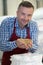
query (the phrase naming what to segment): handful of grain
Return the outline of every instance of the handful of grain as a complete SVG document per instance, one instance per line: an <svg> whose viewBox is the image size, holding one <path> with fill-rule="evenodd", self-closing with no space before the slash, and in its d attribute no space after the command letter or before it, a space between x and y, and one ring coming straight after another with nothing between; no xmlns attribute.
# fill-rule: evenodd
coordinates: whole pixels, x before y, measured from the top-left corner
<svg viewBox="0 0 43 65"><path fill-rule="evenodd" d="M24 39L20 38L22 39L17 39L21 42L27 44L32 43L32 40L30 39Z"/></svg>

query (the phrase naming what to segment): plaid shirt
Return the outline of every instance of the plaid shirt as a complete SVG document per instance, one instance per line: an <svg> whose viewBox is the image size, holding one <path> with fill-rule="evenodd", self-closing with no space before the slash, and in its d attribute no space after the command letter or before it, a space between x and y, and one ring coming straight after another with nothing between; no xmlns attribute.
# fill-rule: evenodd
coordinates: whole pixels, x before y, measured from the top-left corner
<svg viewBox="0 0 43 65"><path fill-rule="evenodd" d="M12 51L12 49L17 48L17 46L15 42L16 41L11 41L13 42L9 41L9 37L10 39L12 32L13 34L14 24L15 17L11 18L11 17L8 18L4 19L2 23L1 22L0 31L0 50L5 51ZM31 38L33 41L33 43L32 48L28 49L32 52L33 52L37 49L38 45L38 30L37 23L33 21L30 21L27 26L30 27L30 34ZM23 29L20 28L18 22L16 18L16 23L15 24L16 30L15 31L17 36L21 37L22 38L26 38L27 35L26 28L25 26Z"/></svg>

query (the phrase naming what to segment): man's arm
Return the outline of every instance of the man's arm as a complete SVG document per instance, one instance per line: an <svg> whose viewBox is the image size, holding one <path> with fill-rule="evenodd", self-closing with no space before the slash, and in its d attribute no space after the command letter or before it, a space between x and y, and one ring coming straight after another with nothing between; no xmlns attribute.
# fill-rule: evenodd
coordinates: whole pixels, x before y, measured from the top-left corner
<svg viewBox="0 0 43 65"><path fill-rule="evenodd" d="M36 22L31 22L30 27L30 32L31 30L30 34L31 32L31 38L33 42L32 47L33 48L30 48L31 53L32 52L35 52L37 50L38 46L38 27Z"/></svg>
<svg viewBox="0 0 43 65"><path fill-rule="evenodd" d="M14 40L13 42L9 41L10 35L11 37L11 32L10 28L11 24L8 23L12 20L13 23L13 20L8 18L6 19L2 22L2 23L0 27L0 50L5 51L13 51L11 50L17 47L17 46Z"/></svg>

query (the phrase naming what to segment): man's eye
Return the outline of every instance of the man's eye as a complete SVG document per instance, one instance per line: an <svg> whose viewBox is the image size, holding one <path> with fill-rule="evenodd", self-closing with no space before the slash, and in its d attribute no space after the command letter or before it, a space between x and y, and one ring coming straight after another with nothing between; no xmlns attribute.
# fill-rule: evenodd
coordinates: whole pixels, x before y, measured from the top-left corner
<svg viewBox="0 0 43 65"><path fill-rule="evenodd" d="M22 15L25 15L23 12Z"/></svg>
<svg viewBox="0 0 43 65"><path fill-rule="evenodd" d="M32 14L28 14L28 16L32 16Z"/></svg>

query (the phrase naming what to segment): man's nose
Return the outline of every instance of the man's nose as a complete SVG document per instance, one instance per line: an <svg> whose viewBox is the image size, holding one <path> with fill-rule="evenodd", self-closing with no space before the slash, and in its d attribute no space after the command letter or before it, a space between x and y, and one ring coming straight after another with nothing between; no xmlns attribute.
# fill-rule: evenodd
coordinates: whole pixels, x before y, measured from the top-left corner
<svg viewBox="0 0 43 65"><path fill-rule="evenodd" d="M25 20L28 20L28 16L25 15Z"/></svg>

